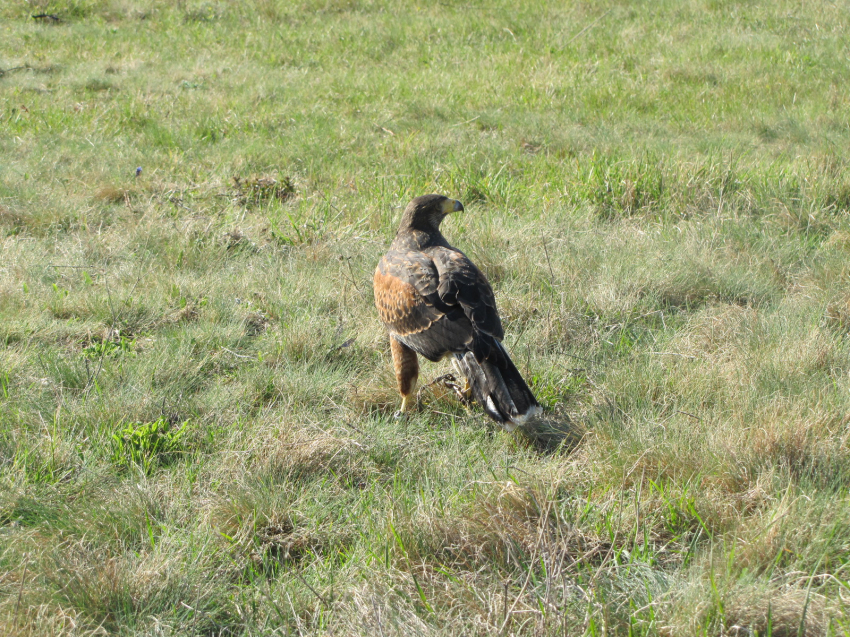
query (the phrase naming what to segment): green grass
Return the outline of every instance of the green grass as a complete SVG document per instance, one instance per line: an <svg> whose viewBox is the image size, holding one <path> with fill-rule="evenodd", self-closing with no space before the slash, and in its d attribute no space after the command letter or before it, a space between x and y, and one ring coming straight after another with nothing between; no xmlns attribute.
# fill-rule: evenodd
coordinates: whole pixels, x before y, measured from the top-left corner
<svg viewBox="0 0 850 637"><path fill-rule="evenodd" d="M693 635L824 636L850 633L850 338L850 74L845 7L824 2L385 3L345 1L12 0L0 10L0 633L12 635ZM505 434L436 385L422 390L419 411L401 421L386 337L372 305L371 276L409 198L429 191L460 198L468 212L445 221L444 234L482 267L494 285L512 355L562 433ZM424 364L426 384L450 368Z"/></svg>

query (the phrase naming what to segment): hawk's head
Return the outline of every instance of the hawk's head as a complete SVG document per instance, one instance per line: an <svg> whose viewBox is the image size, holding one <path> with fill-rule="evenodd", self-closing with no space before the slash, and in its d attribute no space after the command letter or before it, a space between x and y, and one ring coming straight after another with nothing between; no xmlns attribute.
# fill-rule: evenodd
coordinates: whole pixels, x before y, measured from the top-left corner
<svg viewBox="0 0 850 637"><path fill-rule="evenodd" d="M412 200L407 206L401 220L400 230L412 229L430 232L438 231L441 221L450 213L464 210L463 205L459 201L440 195L431 194L418 197Z"/></svg>

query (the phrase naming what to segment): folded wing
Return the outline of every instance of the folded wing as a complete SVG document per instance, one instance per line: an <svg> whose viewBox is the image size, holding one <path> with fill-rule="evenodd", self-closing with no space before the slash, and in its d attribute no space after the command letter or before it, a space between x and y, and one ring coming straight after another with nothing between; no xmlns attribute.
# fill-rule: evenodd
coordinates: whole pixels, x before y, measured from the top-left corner
<svg viewBox="0 0 850 637"><path fill-rule="evenodd" d="M380 317L394 338L429 360L436 361L453 352L465 350L472 337L472 327L459 305L443 303L439 295L440 275L432 259L424 252L410 252L390 251L380 262L374 278L376 304Z"/></svg>

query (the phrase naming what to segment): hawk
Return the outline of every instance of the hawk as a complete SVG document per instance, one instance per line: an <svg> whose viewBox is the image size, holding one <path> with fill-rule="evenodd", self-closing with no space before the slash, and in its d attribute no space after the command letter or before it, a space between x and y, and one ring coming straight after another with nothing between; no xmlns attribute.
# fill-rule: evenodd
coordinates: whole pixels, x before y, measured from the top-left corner
<svg viewBox="0 0 850 637"><path fill-rule="evenodd" d="M402 399L401 412L407 411L412 405L419 371L418 354L434 362L452 355L455 366L466 378L466 391L471 393L490 417L509 432L540 410L540 406L502 344L504 334L491 286L484 275L464 253L450 245L440 231L440 224L448 214L465 210L461 202L439 195L431 194L415 198L406 206L396 237L378 265L374 277L374 296L380 318L389 332L395 374Z"/></svg>

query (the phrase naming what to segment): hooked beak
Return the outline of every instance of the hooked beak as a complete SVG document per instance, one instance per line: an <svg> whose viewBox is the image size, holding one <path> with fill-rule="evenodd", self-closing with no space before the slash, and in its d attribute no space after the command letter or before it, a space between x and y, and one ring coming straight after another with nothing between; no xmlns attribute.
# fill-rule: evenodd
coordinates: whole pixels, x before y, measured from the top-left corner
<svg viewBox="0 0 850 637"><path fill-rule="evenodd" d="M443 201L442 208L443 215L447 215L453 212L459 212L464 210L464 206L460 201L447 198Z"/></svg>

